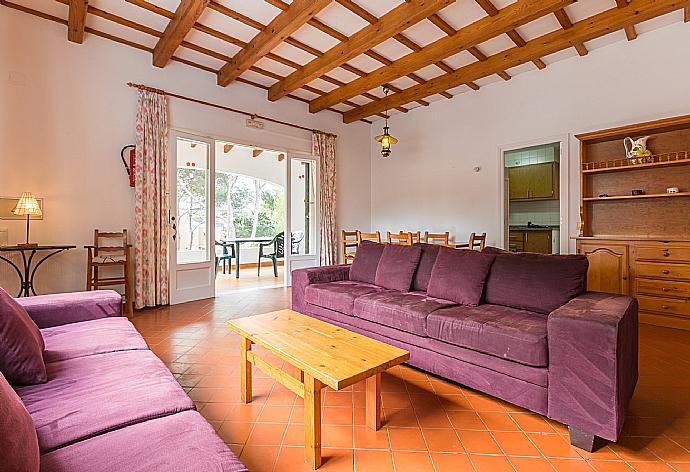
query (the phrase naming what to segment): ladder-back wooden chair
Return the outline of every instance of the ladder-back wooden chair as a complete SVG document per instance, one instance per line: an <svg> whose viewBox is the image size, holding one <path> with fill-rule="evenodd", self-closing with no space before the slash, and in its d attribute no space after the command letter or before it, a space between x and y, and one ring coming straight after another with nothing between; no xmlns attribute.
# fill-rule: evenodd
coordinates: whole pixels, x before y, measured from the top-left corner
<svg viewBox="0 0 690 472"><path fill-rule="evenodd" d="M387 243L389 244L406 245L411 246L413 243L413 236L411 232L406 233L400 232L402 233L395 234L387 231Z"/></svg>
<svg viewBox="0 0 690 472"><path fill-rule="evenodd" d="M94 233L94 245L85 247L88 252L86 291L97 290L103 287L124 286L124 300L125 312L130 317L133 313L133 294L131 272L130 250L131 246L128 242L126 228L119 232L102 232L95 228Z"/></svg>
<svg viewBox="0 0 690 472"><path fill-rule="evenodd" d="M360 243L364 240L373 241L371 242L381 243L381 238L380 231L377 231L373 233L364 233L360 231L357 231L357 239L358 243Z"/></svg>
<svg viewBox="0 0 690 472"><path fill-rule="evenodd" d="M341 246L342 252L343 262L346 264L353 261L355 256L355 251L349 251L349 249L358 247L358 238L357 240L358 231L348 231L342 230Z"/></svg>
<svg viewBox="0 0 690 472"><path fill-rule="evenodd" d="M400 231L399 234L403 235L407 234L411 234L412 243L418 243L422 241L421 236L421 231L411 232Z"/></svg>
<svg viewBox="0 0 690 472"><path fill-rule="evenodd" d="M430 233L426 230L424 237L424 242L428 244L449 246L449 232L447 231L444 233Z"/></svg>
<svg viewBox="0 0 690 472"><path fill-rule="evenodd" d="M482 251L484 249L486 241L486 233L477 234L475 233L471 233L469 238L468 247L469 249Z"/></svg>

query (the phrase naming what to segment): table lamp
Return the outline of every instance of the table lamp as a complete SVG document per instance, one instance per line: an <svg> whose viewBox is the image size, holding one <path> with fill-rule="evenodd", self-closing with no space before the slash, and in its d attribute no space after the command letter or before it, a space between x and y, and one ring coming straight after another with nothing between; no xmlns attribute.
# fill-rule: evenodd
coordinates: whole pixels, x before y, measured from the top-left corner
<svg viewBox="0 0 690 472"><path fill-rule="evenodd" d="M12 211L16 216L26 216L26 243L18 245L23 246L37 246L37 243L29 243L29 221L31 216L42 216L42 211L39 206L39 203L31 192L23 192L16 206Z"/></svg>

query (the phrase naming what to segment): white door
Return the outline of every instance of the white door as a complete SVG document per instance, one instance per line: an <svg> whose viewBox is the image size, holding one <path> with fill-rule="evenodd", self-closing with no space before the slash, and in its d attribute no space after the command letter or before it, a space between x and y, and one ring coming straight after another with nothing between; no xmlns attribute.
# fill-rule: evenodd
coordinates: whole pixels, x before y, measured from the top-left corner
<svg viewBox="0 0 690 472"><path fill-rule="evenodd" d="M307 156L288 155L287 177L287 204L285 250L285 280L287 285L291 285L291 272L295 269L318 266L320 262L320 233L319 210L319 163L317 157Z"/></svg>
<svg viewBox="0 0 690 472"><path fill-rule="evenodd" d="M175 131L171 133L170 186L170 249L170 295L171 305L215 296L215 271L214 216L215 186L211 184L215 181L215 160L214 141L209 139Z"/></svg>

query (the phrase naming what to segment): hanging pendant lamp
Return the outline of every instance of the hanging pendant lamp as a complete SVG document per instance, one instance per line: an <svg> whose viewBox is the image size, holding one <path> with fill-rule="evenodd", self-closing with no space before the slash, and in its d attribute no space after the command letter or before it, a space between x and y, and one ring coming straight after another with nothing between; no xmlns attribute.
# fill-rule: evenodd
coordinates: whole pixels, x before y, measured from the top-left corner
<svg viewBox="0 0 690 472"><path fill-rule="evenodd" d="M380 143L382 147L381 152L382 156L384 159L389 157L391 153L391 145L396 144L399 140L390 135L388 124L388 114L386 108L385 114L386 116L385 121L385 125L383 128L383 134L376 136L375 140ZM387 96L389 92L389 88L384 85L383 89L385 96Z"/></svg>

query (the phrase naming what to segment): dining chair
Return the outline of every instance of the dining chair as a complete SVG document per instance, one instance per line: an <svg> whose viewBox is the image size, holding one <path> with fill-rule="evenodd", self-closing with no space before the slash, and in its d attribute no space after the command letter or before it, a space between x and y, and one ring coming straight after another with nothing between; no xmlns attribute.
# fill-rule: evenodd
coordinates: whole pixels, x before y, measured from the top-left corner
<svg viewBox="0 0 690 472"><path fill-rule="evenodd" d="M392 233L388 231L387 234L387 243L390 244L404 245L411 246L413 243L413 236L411 232L405 233L401 232L397 234Z"/></svg>
<svg viewBox="0 0 690 472"><path fill-rule="evenodd" d="M355 256L355 252L350 252L347 250L351 248L355 248L358 246L357 235L358 231L348 231L342 230L341 246L342 250L343 261L346 265L349 261L353 261Z"/></svg>
<svg viewBox="0 0 690 472"><path fill-rule="evenodd" d="M421 242L421 231L411 232L407 232L401 231L398 233L402 235L406 234L410 234L412 239L412 244Z"/></svg>
<svg viewBox="0 0 690 472"><path fill-rule="evenodd" d="M104 232L94 229L94 245L83 246L87 249L87 274L86 291L98 290L102 287L124 286L124 298L125 310L128 316L133 314L133 294L131 272L130 250L131 246L128 242L126 228L119 232ZM122 273L113 274L111 269L121 269Z"/></svg>
<svg viewBox="0 0 690 472"><path fill-rule="evenodd" d="M216 240L215 243L216 248L215 263L215 274L217 275L218 271L218 267L222 262L222 273L226 275L226 267L229 273L232 271L232 258L236 259L235 248L234 244L224 241L220 241ZM218 254L218 249L221 248L221 254ZM236 263L240 263L237 260Z"/></svg>
<svg viewBox="0 0 690 472"><path fill-rule="evenodd" d="M373 233L364 233L358 230L357 233L357 240L360 244L363 240L367 240L372 241L377 243L381 243L381 238L380 231L377 231Z"/></svg>
<svg viewBox="0 0 690 472"><path fill-rule="evenodd" d="M469 237L469 241L468 245L469 249L482 251L484 249L486 241L486 233L477 234L472 232Z"/></svg>
<svg viewBox="0 0 690 472"><path fill-rule="evenodd" d="M284 232L280 232L269 242L265 243L259 243L258 264L258 276L260 276L261 262L261 258L271 259L275 277L278 277L277 266L277 259L284 258ZM268 254L264 254L264 249L269 247L273 247L273 252Z"/></svg>
<svg viewBox="0 0 690 472"><path fill-rule="evenodd" d="M425 231L424 242L428 244L438 245L442 245L449 246L449 232L447 231L443 233L430 233L427 231Z"/></svg>

